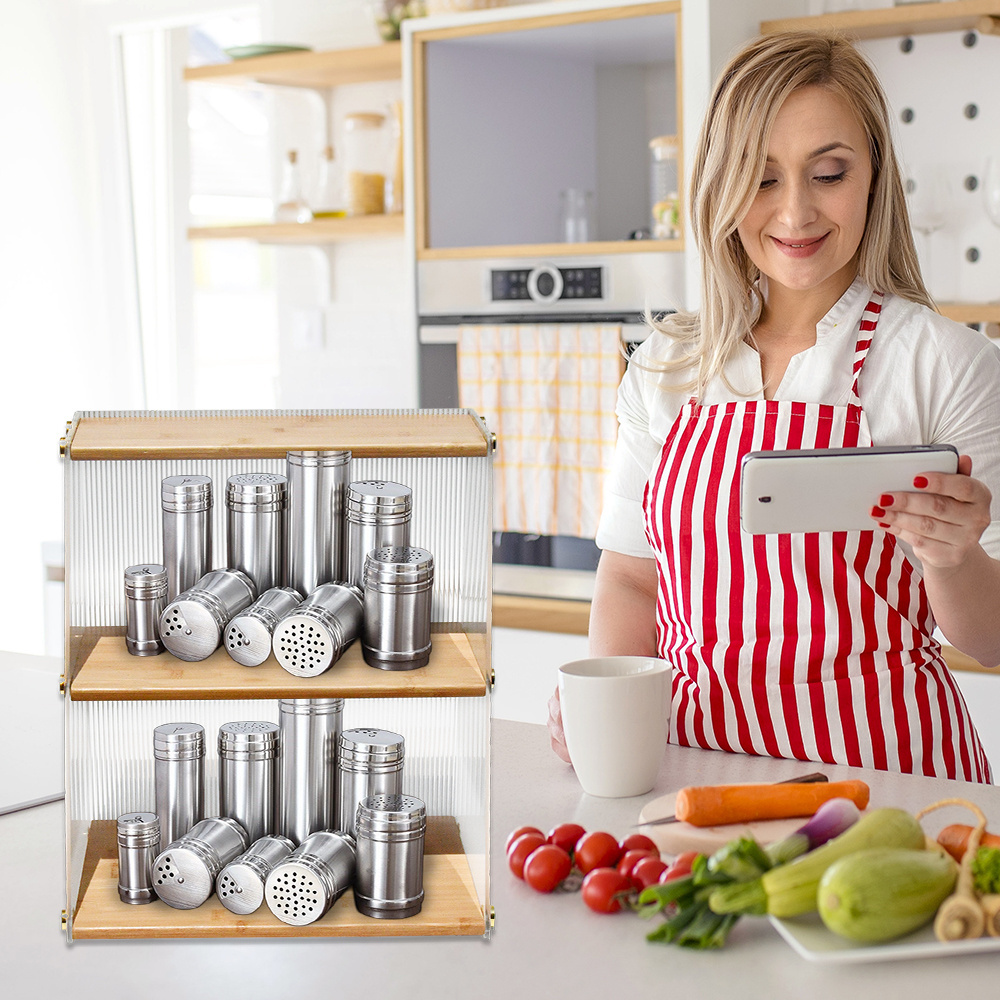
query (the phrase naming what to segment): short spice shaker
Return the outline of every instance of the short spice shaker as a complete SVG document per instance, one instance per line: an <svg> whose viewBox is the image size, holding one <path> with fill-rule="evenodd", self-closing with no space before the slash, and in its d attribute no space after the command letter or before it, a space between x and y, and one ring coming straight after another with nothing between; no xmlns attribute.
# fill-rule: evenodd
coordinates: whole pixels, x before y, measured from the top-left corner
<svg viewBox="0 0 1000 1000"><path fill-rule="evenodd" d="M383 730L370 728L354 728L342 731L338 742L337 765L337 804L338 828L352 835L356 835L356 818L359 804L367 797L377 795L397 795L402 793L402 772L404 761L404 738L398 734Z"/></svg>
<svg viewBox="0 0 1000 1000"><path fill-rule="evenodd" d="M271 870L265 881L265 899L271 912L285 923L299 926L312 923L322 917L353 883L356 867L356 848L353 838L338 831L320 831L310 835L291 855Z"/></svg>
<svg viewBox="0 0 1000 1000"><path fill-rule="evenodd" d="M163 652L165 648L159 636L159 619L166 604L167 588L167 572L164 566L156 564L140 564L126 568L124 578L126 617L126 646L129 653L138 656L156 655Z"/></svg>
<svg viewBox="0 0 1000 1000"><path fill-rule="evenodd" d="M215 880L224 867L247 849L249 842L245 831L237 821L227 817L213 817L202 820L184 835L166 847L154 860L152 874L154 887L160 899L171 906L180 909L196 908L206 901L214 890Z"/></svg>
<svg viewBox="0 0 1000 1000"><path fill-rule="evenodd" d="M359 588L337 583L322 584L293 611L284 617L275 629L272 642L272 649L279 664L288 672L300 677L314 677L324 672L338 660L353 640L360 635L363 616L363 598Z"/></svg>
<svg viewBox="0 0 1000 1000"><path fill-rule="evenodd" d="M168 584L167 600L171 601L179 594L190 588L211 569L213 533L212 526L213 491L211 477L204 475L174 475L161 480L162 536L163 560L166 567Z"/></svg>
<svg viewBox="0 0 1000 1000"><path fill-rule="evenodd" d="M216 880L216 893L222 905L232 912L243 915L255 912L263 902L265 882L270 871L293 851L295 846L288 838L278 835L272 835L257 839L243 854L227 864Z"/></svg>
<svg viewBox="0 0 1000 1000"><path fill-rule="evenodd" d="M234 660L244 666L257 666L266 661L271 654L273 633L278 623L301 603L304 597L292 587L275 587L264 592L246 609L230 620L226 628L223 645Z"/></svg>
<svg viewBox="0 0 1000 1000"><path fill-rule="evenodd" d="M152 885L151 873L153 861L160 852L160 826L158 817L155 813L139 812L119 816L117 822L118 863L118 894L123 903L140 904L152 901L157 897Z"/></svg>
<svg viewBox="0 0 1000 1000"><path fill-rule="evenodd" d="M365 561L364 612L362 635L362 648L365 661L371 666L387 670L407 670L422 667L428 663L431 650L431 607L434 566L433 555L424 548L409 547L383 547L370 551Z"/></svg>
<svg viewBox="0 0 1000 1000"><path fill-rule="evenodd" d="M229 476L226 489L228 565L246 573L254 583L257 594L285 584L286 556L286 517L288 501L287 480L283 475L267 473L245 473Z"/></svg>
<svg viewBox="0 0 1000 1000"><path fill-rule="evenodd" d="M252 603L257 594L252 581L243 571L235 569L215 569L206 574L191 588L182 593L163 610L159 625L161 640L169 652L185 661L200 661L212 654L219 645L228 622Z"/></svg>
<svg viewBox="0 0 1000 1000"><path fill-rule="evenodd" d="M409 546L412 509L412 491L409 486L385 481L369 480L353 482L348 486L346 502L347 554L346 581L363 589L365 558L372 549L388 546Z"/></svg>
<svg viewBox="0 0 1000 1000"><path fill-rule="evenodd" d="M259 721L225 723L220 727L218 735L220 814L238 820L252 842L277 830L279 726L275 723Z"/></svg>
<svg viewBox="0 0 1000 1000"><path fill-rule="evenodd" d="M426 807L421 799L405 795L378 795L365 798L359 805L357 815L357 873L354 894L356 909L365 915L377 918L403 918L415 915L421 909L424 896L423 885L423 861L426 827Z"/></svg>
<svg viewBox="0 0 1000 1000"><path fill-rule="evenodd" d="M182 722L163 724L155 727L153 734L155 805L160 824L161 844L169 844L184 834L204 817L204 797L205 731L203 726L197 723Z"/></svg>

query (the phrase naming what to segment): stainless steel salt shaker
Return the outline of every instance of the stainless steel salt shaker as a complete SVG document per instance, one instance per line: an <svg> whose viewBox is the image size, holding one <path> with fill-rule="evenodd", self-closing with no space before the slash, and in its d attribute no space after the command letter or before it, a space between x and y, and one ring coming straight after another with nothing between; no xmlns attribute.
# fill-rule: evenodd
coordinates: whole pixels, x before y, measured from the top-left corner
<svg viewBox="0 0 1000 1000"><path fill-rule="evenodd" d="M286 454L286 472L288 481L289 503L287 518L287 583L307 596L321 584L343 580L344 506L352 456L351 451L291 451Z"/></svg>
<svg viewBox="0 0 1000 1000"><path fill-rule="evenodd" d="M259 666L271 655L273 632L278 623L303 601L302 594L290 587L275 587L264 592L245 610L231 619L225 630L223 645L233 660L245 666Z"/></svg>
<svg viewBox="0 0 1000 1000"><path fill-rule="evenodd" d="M272 641L272 649L279 664L288 672L301 677L314 677L324 672L338 660L353 640L360 635L363 616L363 600L361 591L355 587L337 583L322 584L276 626Z"/></svg>
<svg viewBox="0 0 1000 1000"><path fill-rule="evenodd" d="M346 500L347 553L346 581L356 586L363 587L365 558L371 550L385 546L409 546L412 510L412 490L406 485L378 480L355 481L348 486Z"/></svg>
<svg viewBox="0 0 1000 1000"><path fill-rule="evenodd" d="M155 806L160 822L161 844L169 844L184 834L204 817L204 799L205 731L203 725L187 722L160 724L153 731Z"/></svg>
<svg viewBox="0 0 1000 1000"><path fill-rule="evenodd" d="M356 849L354 839L338 831L319 831L311 835L283 861L272 869L265 881L265 899L271 912L284 923L300 926L312 923L324 916L336 901L352 885L356 868Z"/></svg>
<svg viewBox="0 0 1000 1000"><path fill-rule="evenodd" d="M287 478L283 475L268 473L244 473L228 477L226 493L228 565L244 572L253 580L257 594L285 584L287 488Z"/></svg>
<svg viewBox="0 0 1000 1000"><path fill-rule="evenodd" d="M231 619L250 605L257 595L252 580L239 569L215 569L206 574L191 588L178 595L176 599L167 605L160 617L159 629L161 639L168 651L184 661L200 661L211 655L219 645L225 628Z"/></svg>
<svg viewBox="0 0 1000 1000"><path fill-rule="evenodd" d="M163 560L166 567L168 581L167 598L170 602L179 594L190 588L211 569L213 533L212 524L213 490L211 477L204 475L174 475L161 480L162 536Z"/></svg>
<svg viewBox="0 0 1000 1000"><path fill-rule="evenodd" d="M130 654L140 656L157 655L165 650L159 635L159 618L166 604L167 588L167 572L164 566L156 564L140 564L126 568L124 576L126 619L126 647Z"/></svg>
<svg viewBox="0 0 1000 1000"><path fill-rule="evenodd" d="M238 820L252 841L277 831L279 726L275 723L260 721L225 722L220 728L218 735L220 814Z"/></svg>
<svg viewBox="0 0 1000 1000"><path fill-rule="evenodd" d="M224 867L247 849L249 841L245 831L237 821L227 817L211 817L198 822L192 829L165 848L154 861L152 872L153 884L159 898L169 905L179 909L192 909L204 903L213 892L216 878Z"/></svg>
<svg viewBox="0 0 1000 1000"><path fill-rule="evenodd" d="M337 828L336 797L337 745L343 725L344 699L279 699L280 790L278 831L298 845L314 832Z"/></svg>
<svg viewBox="0 0 1000 1000"><path fill-rule="evenodd" d="M362 650L365 661L371 666L387 670L407 670L422 667L428 663L431 650L431 607L434 566L433 556L425 548L409 547L382 547L371 551L365 559L364 608L362 635Z"/></svg>
<svg viewBox="0 0 1000 1000"><path fill-rule="evenodd" d="M153 861L160 852L160 825L158 816L154 813L138 812L119 816L117 822L118 866L118 891L120 899L125 903L138 904L150 902L156 898L151 875Z"/></svg>
<svg viewBox="0 0 1000 1000"><path fill-rule="evenodd" d="M402 772L404 761L404 738L396 733L374 728L352 728L342 732L337 743L337 802L338 828L355 836L358 806L366 797L379 795L397 795L402 793Z"/></svg>
<svg viewBox="0 0 1000 1000"><path fill-rule="evenodd" d="M355 905L359 912L374 918L403 918L412 916L420 911L424 897L423 884L423 863L426 827L426 809L422 800L408 795L379 795L367 797L359 805L357 815L357 872L354 890Z"/></svg>
<svg viewBox="0 0 1000 1000"><path fill-rule="evenodd" d="M270 871L293 851L295 846L288 838L278 835L261 837L253 842L246 852L227 864L216 879L216 893L223 906L232 912L241 915L255 912L263 902L265 882Z"/></svg>

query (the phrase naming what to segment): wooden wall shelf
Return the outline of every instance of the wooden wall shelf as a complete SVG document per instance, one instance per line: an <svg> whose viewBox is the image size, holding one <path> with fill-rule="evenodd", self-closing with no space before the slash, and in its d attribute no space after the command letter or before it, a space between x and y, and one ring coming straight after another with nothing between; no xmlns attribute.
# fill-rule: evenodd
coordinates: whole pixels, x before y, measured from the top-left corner
<svg viewBox="0 0 1000 1000"><path fill-rule="evenodd" d="M937 306L942 315L961 323L1000 323L1000 302L974 303L952 302L938 302Z"/></svg>
<svg viewBox="0 0 1000 1000"><path fill-rule="evenodd" d="M484 259L504 257L521 258L588 256L613 254L679 252L684 250L684 239L650 240L625 240L578 243L524 244L489 246L449 247L422 248L417 250L417 259L422 260L467 259Z"/></svg>
<svg viewBox="0 0 1000 1000"><path fill-rule="evenodd" d="M190 227L187 232L190 240L221 240L246 239L267 244L290 245L307 245L328 244L368 239L403 237L405 229L403 214L396 213L343 218L318 219L307 223L267 223L224 226Z"/></svg>

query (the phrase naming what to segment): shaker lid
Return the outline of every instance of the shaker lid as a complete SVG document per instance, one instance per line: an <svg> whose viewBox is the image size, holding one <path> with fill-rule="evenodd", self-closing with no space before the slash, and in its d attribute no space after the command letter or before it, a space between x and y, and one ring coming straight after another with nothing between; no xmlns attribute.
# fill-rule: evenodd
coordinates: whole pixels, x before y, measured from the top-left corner
<svg viewBox="0 0 1000 1000"><path fill-rule="evenodd" d="M229 751L253 751L274 750L277 745L279 728L276 723L261 721L237 721L223 724L219 729L218 740L218 747L220 754Z"/></svg>
<svg viewBox="0 0 1000 1000"><path fill-rule="evenodd" d="M399 794L378 794L363 798L358 807L358 816L359 820L363 817L371 821L373 827L389 830L394 829L409 829L425 824L426 808L424 801L414 796Z"/></svg>
<svg viewBox="0 0 1000 1000"><path fill-rule="evenodd" d="M257 666L266 661L271 654L272 646L272 633L261 617L243 612L231 620L226 628L223 641L224 646L232 659L243 666Z"/></svg>
<svg viewBox="0 0 1000 1000"><path fill-rule="evenodd" d="M392 513L411 509L412 503L412 490L408 486L383 480L367 480L349 483L346 500L348 512L352 510L364 512Z"/></svg>
<svg viewBox="0 0 1000 1000"><path fill-rule="evenodd" d="M165 477L161 482L161 502L164 509L170 511L189 511L208 510L212 505L212 479L206 475L196 474L192 475L180 475Z"/></svg>
<svg viewBox="0 0 1000 1000"><path fill-rule="evenodd" d="M177 759L182 759L186 756L200 756L204 751L204 741L205 731L203 726L197 723L189 722L164 723L155 727L153 732L154 752L164 752Z"/></svg>
<svg viewBox="0 0 1000 1000"><path fill-rule="evenodd" d="M330 450L326 451L290 451L285 454L288 465L310 467L335 467L349 464L352 459L352 452L348 450Z"/></svg>
<svg viewBox="0 0 1000 1000"><path fill-rule="evenodd" d="M126 847L144 847L159 844L160 836L160 823L158 814L147 812L125 813L117 818L117 836L119 845Z"/></svg>
<svg viewBox="0 0 1000 1000"><path fill-rule="evenodd" d="M198 907L208 899L213 890L213 874L201 853L180 841L167 847L153 862L151 875L154 888L158 897L169 905L181 909L190 909Z"/></svg>
<svg viewBox="0 0 1000 1000"><path fill-rule="evenodd" d="M126 567L124 575L126 587L135 592L145 592L150 591L155 592L165 589L167 582L167 571L165 566L158 564L146 563Z"/></svg>
<svg viewBox="0 0 1000 1000"><path fill-rule="evenodd" d="M352 763L382 765L392 764L401 766L403 760L405 740L402 736L393 732L370 728L355 728L342 731L338 741L338 757L341 762L348 765Z"/></svg>
<svg viewBox="0 0 1000 1000"><path fill-rule="evenodd" d="M218 620L209 608L198 600L184 599L182 595L162 611L159 622L160 639L168 651L179 658L188 661L205 660L219 645L221 634Z"/></svg>
<svg viewBox="0 0 1000 1000"><path fill-rule="evenodd" d="M381 583L422 583L429 582L433 579L434 557L427 549L411 546L384 546L370 551L365 557L365 586Z"/></svg>
<svg viewBox="0 0 1000 1000"><path fill-rule="evenodd" d="M287 502L287 477L281 474L256 472L238 474L228 477L226 492L226 501L228 506L243 505L257 509L266 504L283 504Z"/></svg>
<svg viewBox="0 0 1000 1000"><path fill-rule="evenodd" d="M219 875L216 881L216 894L223 906L231 912L242 915L254 912L261 906L264 898L264 879L256 866L238 859L226 866Z"/></svg>

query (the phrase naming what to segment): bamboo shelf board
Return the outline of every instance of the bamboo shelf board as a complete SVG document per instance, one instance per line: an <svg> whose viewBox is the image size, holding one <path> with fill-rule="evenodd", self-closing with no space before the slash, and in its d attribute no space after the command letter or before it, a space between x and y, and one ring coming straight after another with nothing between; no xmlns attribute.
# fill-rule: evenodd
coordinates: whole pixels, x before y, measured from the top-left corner
<svg viewBox="0 0 1000 1000"><path fill-rule="evenodd" d="M684 239L665 239L659 240L648 239L644 240L625 240L576 243L523 244L488 246L418 248L416 256L420 260L472 259L486 259L498 257L561 257L615 254L679 252L684 250Z"/></svg>
<svg viewBox="0 0 1000 1000"><path fill-rule="evenodd" d="M214 895L201 906L190 910L175 909L158 900L145 904L124 904L118 897L118 865L112 820L91 823L81 896L73 919L72 936L76 939L199 938L239 937L258 938L323 937L411 937L457 935L482 936L485 931L484 913L476 893L467 857L462 851L454 820L450 817L429 817L424 860L424 902L420 913L406 919L377 919L361 915L356 909L349 889L318 922L303 926L288 925L278 920L264 904L257 912L247 915L231 914ZM444 834L437 845L433 844L435 823Z"/></svg>
<svg viewBox="0 0 1000 1000"><path fill-rule="evenodd" d="M962 323L1000 323L1000 302L974 303L952 302L938 302L937 306L940 313L949 318Z"/></svg>
<svg viewBox="0 0 1000 1000"><path fill-rule="evenodd" d="M486 457L491 446L488 433L477 416L468 410L445 413L411 411L399 413L290 414L270 413L256 415L142 414L102 417L81 417L71 427L65 442L65 452L73 460L194 459L283 458L288 450L351 450L355 457Z"/></svg>
<svg viewBox="0 0 1000 1000"><path fill-rule="evenodd" d="M403 237L405 229L404 216L399 213L387 214L376 214L342 218L316 219L307 223L267 223L224 226L192 227L188 229L188 238L193 240L212 239L246 239L265 244L294 245L310 245L336 243L375 238Z"/></svg>
<svg viewBox="0 0 1000 1000"><path fill-rule="evenodd" d="M357 640L330 669L312 678L297 678L282 668L273 656L258 667L246 667L236 663L221 646L207 659L195 662L182 661L168 652L152 657L136 657L129 654L121 636L101 636L69 686L73 701L116 700L129 701L365 697L480 697L486 694L486 682L466 633L433 633L430 663L414 670L390 671L367 666Z"/></svg>
<svg viewBox="0 0 1000 1000"><path fill-rule="evenodd" d="M945 2L912 3L886 8L849 11L814 16L765 21L761 22L761 34L803 30L820 30L839 31L858 39L867 39L927 33L976 29L985 33L997 33L996 19L1000 18L1000 0L949 0Z"/></svg>
<svg viewBox="0 0 1000 1000"><path fill-rule="evenodd" d="M591 602L584 600L571 600L500 594L494 593L492 625L498 627L583 635L588 635Z"/></svg>
<svg viewBox="0 0 1000 1000"><path fill-rule="evenodd" d="M184 76L185 81L237 84L244 84L251 81L272 85L313 88L324 88L355 83L402 79L402 47L399 41L369 47L336 50L283 53L238 60L227 63L185 68Z"/></svg>

